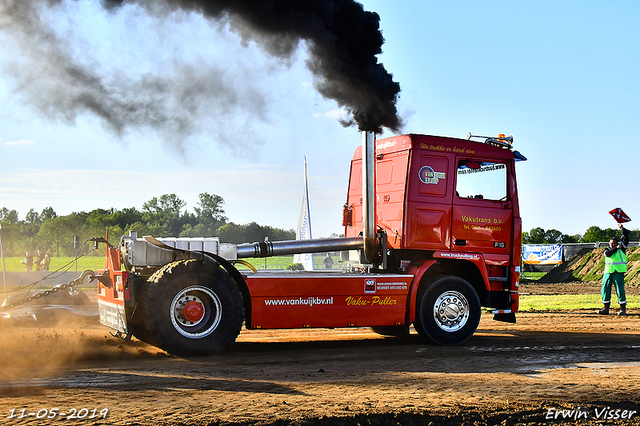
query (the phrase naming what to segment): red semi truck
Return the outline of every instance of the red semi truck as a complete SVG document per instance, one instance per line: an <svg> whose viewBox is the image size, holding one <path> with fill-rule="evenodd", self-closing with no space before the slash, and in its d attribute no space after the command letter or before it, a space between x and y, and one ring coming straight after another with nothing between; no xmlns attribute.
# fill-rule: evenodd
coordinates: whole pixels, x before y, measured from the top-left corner
<svg viewBox="0 0 640 426"><path fill-rule="evenodd" d="M123 237L118 248L108 247L106 268L99 274L100 321L125 339L132 335L176 355L191 356L221 353L231 346L244 326L248 329L370 327L381 334L398 336L408 334L411 323L422 338L444 345L460 344L472 336L477 328L483 307L493 313L496 320L514 322L518 304L521 245L521 220L519 212L515 162L526 158L511 148L513 137L481 137L471 135L466 139L411 134L376 140L372 133L364 132L362 146L356 150L352 162L343 220L345 238L227 244L216 238L139 238L135 232ZM279 255L339 251L347 267L341 270L252 272L235 268L238 263L247 264L244 259Z"/></svg>

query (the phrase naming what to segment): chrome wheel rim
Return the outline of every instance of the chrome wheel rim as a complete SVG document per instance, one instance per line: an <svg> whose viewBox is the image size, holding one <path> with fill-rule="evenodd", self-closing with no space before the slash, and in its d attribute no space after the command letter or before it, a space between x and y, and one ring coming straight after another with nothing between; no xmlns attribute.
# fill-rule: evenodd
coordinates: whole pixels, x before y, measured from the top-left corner
<svg viewBox="0 0 640 426"><path fill-rule="evenodd" d="M469 302L464 295L457 291L448 291L441 294L436 300L434 304L433 313L435 321L439 328L447 332L454 332L458 331L465 326L469 318L470 314Z"/></svg>
<svg viewBox="0 0 640 426"><path fill-rule="evenodd" d="M188 338L195 339L205 337L212 333L216 329L220 323L222 315L222 304L219 298L211 289L201 286L190 286L180 291L174 298L170 306L170 316L173 327L182 335ZM184 310L186 309L193 309L197 308L197 317Z"/></svg>

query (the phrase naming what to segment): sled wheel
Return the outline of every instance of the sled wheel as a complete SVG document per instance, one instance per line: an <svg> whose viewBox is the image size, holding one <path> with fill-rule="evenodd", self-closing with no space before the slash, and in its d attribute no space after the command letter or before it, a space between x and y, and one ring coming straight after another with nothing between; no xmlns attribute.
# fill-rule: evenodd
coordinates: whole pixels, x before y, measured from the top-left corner
<svg viewBox="0 0 640 426"><path fill-rule="evenodd" d="M233 344L241 329L244 317L243 299L237 285L226 272L218 265L192 259L168 264L156 272L150 279L145 306L145 329L150 342L172 354L186 356L196 356L216 354L224 352Z"/></svg>
<svg viewBox="0 0 640 426"><path fill-rule="evenodd" d="M372 331L383 336L396 337L405 337L409 336L409 325L401 325L399 326L379 326L371 327Z"/></svg>
<svg viewBox="0 0 640 426"><path fill-rule="evenodd" d="M415 328L423 337L427 338L440 345L455 345L464 342L473 335L479 324L481 312L481 307L478 295L471 285L464 279L452 276L446 276L437 280L426 289L417 307Z"/></svg>

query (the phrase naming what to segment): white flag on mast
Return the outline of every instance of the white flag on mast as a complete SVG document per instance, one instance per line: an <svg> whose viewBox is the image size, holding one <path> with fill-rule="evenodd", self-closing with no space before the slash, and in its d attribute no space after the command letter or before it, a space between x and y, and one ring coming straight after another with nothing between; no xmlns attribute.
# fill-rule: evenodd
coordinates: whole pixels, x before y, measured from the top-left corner
<svg viewBox="0 0 640 426"><path fill-rule="evenodd" d="M300 216L296 234L296 240L310 239L312 238L311 225L309 210L308 187L307 178L307 167L306 156L304 159L304 192ZM302 254L295 254L293 262L302 264L305 270L310 271L314 270L313 259L313 253L304 253Z"/></svg>

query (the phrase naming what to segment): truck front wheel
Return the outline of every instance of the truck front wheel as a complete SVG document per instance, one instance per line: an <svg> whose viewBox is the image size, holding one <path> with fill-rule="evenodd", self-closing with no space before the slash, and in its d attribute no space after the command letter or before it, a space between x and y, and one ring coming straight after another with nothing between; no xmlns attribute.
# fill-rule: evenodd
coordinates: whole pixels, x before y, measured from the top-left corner
<svg viewBox="0 0 640 426"><path fill-rule="evenodd" d="M446 276L437 280L426 289L421 298L417 307L415 326L416 330L424 337L440 345L454 345L462 343L471 337L477 329L480 320L481 308L479 297L471 285L464 279L453 276Z"/></svg>
<svg viewBox="0 0 640 426"><path fill-rule="evenodd" d="M217 265L197 260L177 261L166 265L155 273L149 280L146 297L144 320L150 343L154 344L172 354L187 356L211 355L226 351L233 343L239 334L244 317L243 299L237 285L225 271Z"/></svg>

